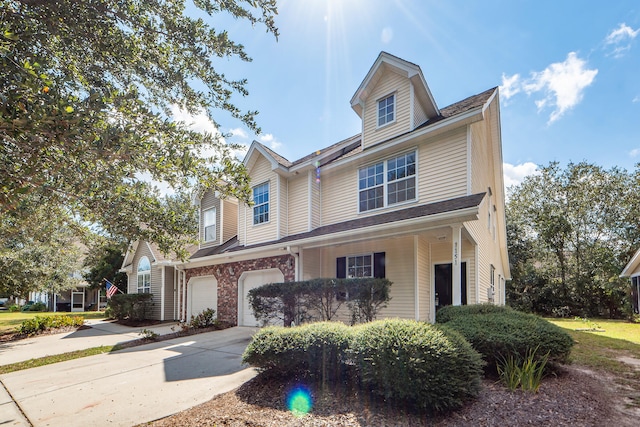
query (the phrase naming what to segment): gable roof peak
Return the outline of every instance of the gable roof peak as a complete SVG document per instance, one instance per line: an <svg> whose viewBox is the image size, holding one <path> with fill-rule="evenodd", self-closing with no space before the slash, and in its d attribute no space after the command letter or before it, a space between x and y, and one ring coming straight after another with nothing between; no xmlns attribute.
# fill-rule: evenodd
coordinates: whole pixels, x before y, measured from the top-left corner
<svg viewBox="0 0 640 427"><path fill-rule="evenodd" d="M377 58L362 82L351 99L351 105L355 112L361 117L363 113L363 106L366 100L370 95L373 89L386 70L389 69L408 78L413 85L415 92L417 101L421 104L428 118L440 116L440 112L423 75L421 68L417 65L386 52L382 51Z"/></svg>

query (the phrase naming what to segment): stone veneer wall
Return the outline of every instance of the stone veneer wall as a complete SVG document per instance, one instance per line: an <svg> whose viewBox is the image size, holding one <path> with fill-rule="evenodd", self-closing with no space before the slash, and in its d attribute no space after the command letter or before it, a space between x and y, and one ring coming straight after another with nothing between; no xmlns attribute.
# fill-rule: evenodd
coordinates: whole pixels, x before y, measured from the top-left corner
<svg viewBox="0 0 640 427"><path fill-rule="evenodd" d="M217 299L218 307L216 311L218 319L228 322L234 325L238 325L238 280L243 272L277 268L283 273L285 282L295 281L295 260L293 256L288 254L274 257L262 258L252 260L226 263L201 267L186 269L186 283L188 284L191 278L202 276L215 276L218 283L218 294ZM180 309L183 314L187 307L181 306Z"/></svg>

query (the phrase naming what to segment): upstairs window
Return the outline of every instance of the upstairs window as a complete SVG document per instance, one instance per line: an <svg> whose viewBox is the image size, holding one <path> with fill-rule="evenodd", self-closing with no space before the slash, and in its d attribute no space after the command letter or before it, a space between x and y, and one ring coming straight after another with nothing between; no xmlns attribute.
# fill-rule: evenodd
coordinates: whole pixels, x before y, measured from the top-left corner
<svg viewBox="0 0 640 427"><path fill-rule="evenodd" d="M378 128L394 121L395 117L395 94L393 94L379 101L378 102Z"/></svg>
<svg viewBox="0 0 640 427"><path fill-rule="evenodd" d="M150 293L150 280L151 266L148 258L145 256L140 259L138 263L137 274L137 293Z"/></svg>
<svg viewBox="0 0 640 427"><path fill-rule="evenodd" d="M379 163L359 169L358 173L359 199L359 211L363 212L416 199L416 151L401 155Z"/></svg>
<svg viewBox="0 0 640 427"><path fill-rule="evenodd" d="M212 208L204 211L203 216L204 238L205 242L210 242L216 240L216 208Z"/></svg>
<svg viewBox="0 0 640 427"><path fill-rule="evenodd" d="M253 224L256 225L268 222L269 220L269 184L268 182L257 186L253 188L253 199L254 203L253 212Z"/></svg>

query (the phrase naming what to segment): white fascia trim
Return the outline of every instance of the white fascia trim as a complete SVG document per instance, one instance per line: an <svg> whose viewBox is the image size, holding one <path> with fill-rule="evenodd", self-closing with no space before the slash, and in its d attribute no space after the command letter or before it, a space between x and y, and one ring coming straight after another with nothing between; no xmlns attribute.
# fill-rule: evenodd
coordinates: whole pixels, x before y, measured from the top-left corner
<svg viewBox="0 0 640 427"><path fill-rule="evenodd" d="M332 169L357 160L362 158L379 152L413 139L417 138L442 130L459 122L469 121L469 123L482 120L482 107L477 107L465 113L450 119L446 119L439 122L432 126L429 126L423 130L415 131L391 141L380 143L371 148L356 155L340 160L334 162L326 166L325 169Z"/></svg>
<svg viewBox="0 0 640 427"><path fill-rule="evenodd" d="M640 248L639 250L635 252L635 253L629 262L625 267L619 277L622 278L631 277L631 272L635 269L637 265L640 261Z"/></svg>

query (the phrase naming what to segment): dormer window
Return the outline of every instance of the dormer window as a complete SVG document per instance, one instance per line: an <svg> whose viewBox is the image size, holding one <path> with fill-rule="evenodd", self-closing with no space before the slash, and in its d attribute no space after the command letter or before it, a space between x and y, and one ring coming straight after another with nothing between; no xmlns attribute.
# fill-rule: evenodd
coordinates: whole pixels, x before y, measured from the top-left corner
<svg viewBox="0 0 640 427"><path fill-rule="evenodd" d="M204 221L203 225L204 229L204 238L205 242L210 242L216 240L216 208L212 208L204 211Z"/></svg>
<svg viewBox="0 0 640 427"><path fill-rule="evenodd" d="M392 94L387 97L383 99L378 101L378 127L380 127L390 123L395 120L395 94Z"/></svg>

